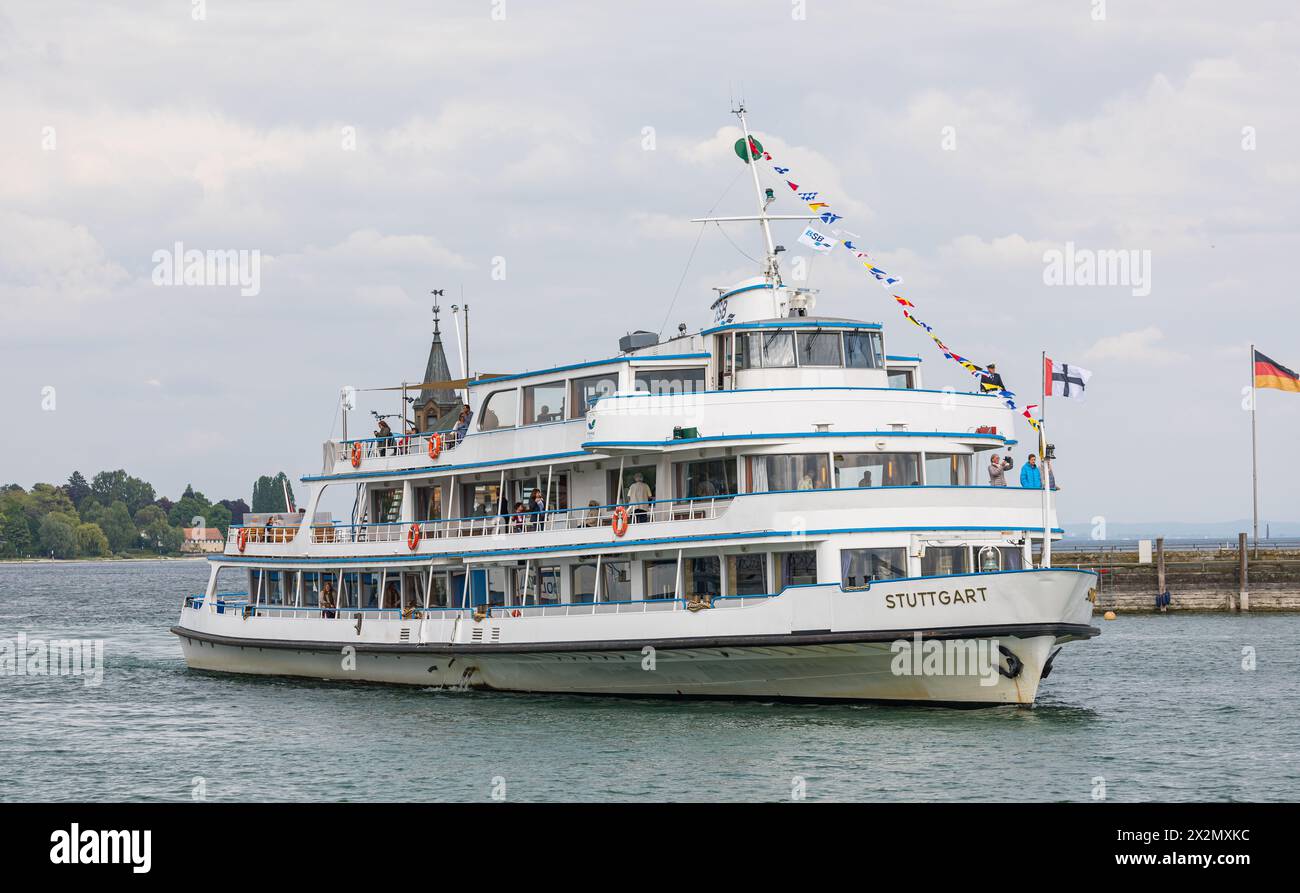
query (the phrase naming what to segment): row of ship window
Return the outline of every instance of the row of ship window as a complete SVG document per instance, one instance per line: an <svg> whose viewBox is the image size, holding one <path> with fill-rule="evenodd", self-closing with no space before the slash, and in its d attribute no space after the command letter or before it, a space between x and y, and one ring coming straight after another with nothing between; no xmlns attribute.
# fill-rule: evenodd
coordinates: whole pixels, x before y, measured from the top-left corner
<svg viewBox="0 0 1300 893"><path fill-rule="evenodd" d="M673 463L672 491L677 499L732 496L740 492L738 461L744 463L747 493L914 485L963 486L972 484L972 454L875 452L871 453L804 453L695 460ZM474 517L498 515L503 502L510 512L518 502L528 503L534 489L539 491L548 510L570 510L570 472L540 473L524 478L506 478L504 494L499 480L460 484L457 503L449 507L448 517ZM629 466L605 471L605 505L631 503L630 489L639 476L650 492L650 499L670 498L662 489L657 465ZM444 496L442 485L416 486L416 521L442 519ZM387 517L389 505L400 496L400 488L374 490L374 517Z"/></svg>
<svg viewBox="0 0 1300 893"><path fill-rule="evenodd" d="M430 573L407 568L320 572L253 569L248 572L250 600L258 605L321 607L321 590L327 581L337 595L332 607L362 609L452 608L464 606L467 586L471 605L523 605L604 602L729 596L759 596L818 582L816 553L810 550L683 556L679 568L677 558L634 560L625 555L593 557L567 563L528 562L520 566L494 566L469 573L463 570ZM1019 548L990 545L929 546L913 566L921 577L1019 569L1023 564ZM866 588L871 582L912 576L905 547L875 547L840 550L841 586L848 590ZM632 581L634 564L640 565L642 587L635 594Z"/></svg>
<svg viewBox="0 0 1300 893"><path fill-rule="evenodd" d="M878 369L884 367L883 341L880 332L818 332L808 333L774 332L770 333L738 333L727 344L724 362L729 370L733 361L736 369L815 367L823 368ZM620 384L617 371L493 391L484 399L477 424L481 432L583 417L594 400L616 393ZM634 390L657 395L698 393L706 389L705 367L683 367L663 369L637 369L634 376ZM889 387L913 388L912 370L890 369Z"/></svg>

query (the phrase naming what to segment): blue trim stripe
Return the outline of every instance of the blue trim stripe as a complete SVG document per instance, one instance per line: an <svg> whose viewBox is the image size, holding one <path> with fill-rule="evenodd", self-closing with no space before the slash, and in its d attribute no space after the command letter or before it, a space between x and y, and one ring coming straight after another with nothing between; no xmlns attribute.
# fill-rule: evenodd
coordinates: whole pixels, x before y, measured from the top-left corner
<svg viewBox="0 0 1300 893"><path fill-rule="evenodd" d="M728 291L720 295L711 306L716 306L717 303L730 297L736 295L755 290L768 289L774 288L773 284L769 283L761 283L742 287Z"/></svg>
<svg viewBox="0 0 1300 893"><path fill-rule="evenodd" d="M919 363L924 361L918 356L892 355L886 355L886 361L905 362L915 362Z"/></svg>

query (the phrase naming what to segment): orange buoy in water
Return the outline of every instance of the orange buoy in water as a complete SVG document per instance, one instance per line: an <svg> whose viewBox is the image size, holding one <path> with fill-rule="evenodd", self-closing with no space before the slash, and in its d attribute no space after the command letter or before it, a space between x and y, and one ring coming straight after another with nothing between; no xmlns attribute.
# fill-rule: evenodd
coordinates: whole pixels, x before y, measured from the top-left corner
<svg viewBox="0 0 1300 893"><path fill-rule="evenodd" d="M1108 621L1112 621L1117 619L1116 615L1114 611L1108 610L1103 615L1104 619Z"/></svg>

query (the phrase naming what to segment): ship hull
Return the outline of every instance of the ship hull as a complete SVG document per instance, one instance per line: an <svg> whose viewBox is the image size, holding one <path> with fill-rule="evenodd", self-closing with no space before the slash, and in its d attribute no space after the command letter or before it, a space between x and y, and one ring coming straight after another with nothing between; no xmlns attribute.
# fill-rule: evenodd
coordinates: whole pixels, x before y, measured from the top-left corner
<svg viewBox="0 0 1300 893"><path fill-rule="evenodd" d="M229 673L410 685L441 690L483 689L496 691L619 696L750 698L884 702L921 702L960 705L1033 704L1045 664L1059 635L977 637L960 636L963 646L992 656L1007 648L1019 663L1018 669L1005 657L969 666L966 673L913 673L911 656L897 652L891 642L872 641L804 645L775 641L768 645L654 649L653 659L641 648L532 652L461 653L425 650L364 650L350 656L337 647L322 651L292 643L250 645L217 641L177 628L187 664L193 669ZM1060 634L1071 637L1089 636L1088 629L1060 629Z"/></svg>
<svg viewBox="0 0 1300 893"><path fill-rule="evenodd" d="M476 619L466 614L434 620L375 620L343 610L331 619L262 617L187 608L175 628L188 666L205 671L413 685L437 689L466 689L567 694L689 697L733 697L966 704L1032 704L1057 645L1096 635L1089 592L1095 577L1073 570L1047 570L903 580L849 593L834 585L792 590L751 606L604 615L588 604L584 615L546 616L506 608Z"/></svg>

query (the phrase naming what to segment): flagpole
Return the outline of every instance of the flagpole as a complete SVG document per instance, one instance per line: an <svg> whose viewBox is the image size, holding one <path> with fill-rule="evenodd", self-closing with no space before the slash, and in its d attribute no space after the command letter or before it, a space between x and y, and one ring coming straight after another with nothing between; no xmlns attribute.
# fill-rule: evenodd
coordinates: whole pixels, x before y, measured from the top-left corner
<svg viewBox="0 0 1300 893"><path fill-rule="evenodd" d="M1250 347L1251 389L1251 403L1252 477L1252 491L1254 550L1255 558L1258 558L1258 478L1257 455L1257 392L1255 386L1255 346L1252 342Z"/></svg>
<svg viewBox="0 0 1300 893"><path fill-rule="evenodd" d="M1039 456L1039 464L1042 488L1043 544L1040 562L1040 567L1051 567L1050 489L1045 447L1046 441L1045 416L1046 404L1046 357L1045 350L1041 352L1039 371L1042 396L1040 407L1040 421L1039 442L1035 449Z"/></svg>

